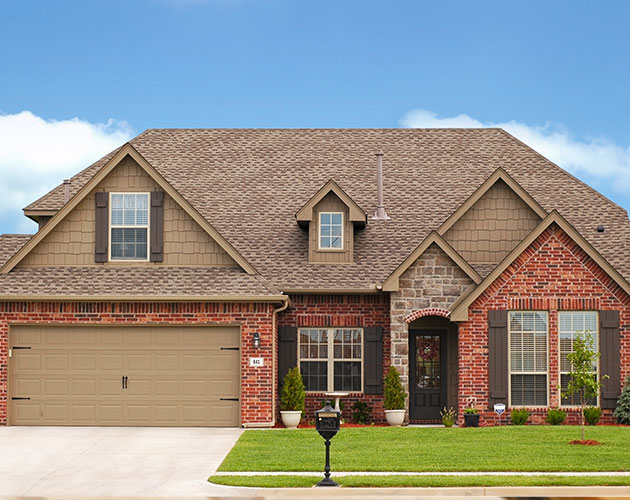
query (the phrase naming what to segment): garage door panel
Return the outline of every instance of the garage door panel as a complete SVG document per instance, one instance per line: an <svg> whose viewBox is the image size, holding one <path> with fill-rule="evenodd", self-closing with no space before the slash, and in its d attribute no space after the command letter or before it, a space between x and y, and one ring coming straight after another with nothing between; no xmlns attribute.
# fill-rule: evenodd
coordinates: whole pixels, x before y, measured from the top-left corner
<svg viewBox="0 0 630 500"><path fill-rule="evenodd" d="M240 355L238 351L220 349L238 347L240 337L239 328L193 327L46 327L11 327L11 346L17 346L19 341L29 349L15 350L10 362L10 396L32 397L36 400L10 400L10 423L22 425L83 425L236 426L239 421L239 401L220 401L220 398L239 398ZM123 389L123 376L127 376L127 387Z"/></svg>

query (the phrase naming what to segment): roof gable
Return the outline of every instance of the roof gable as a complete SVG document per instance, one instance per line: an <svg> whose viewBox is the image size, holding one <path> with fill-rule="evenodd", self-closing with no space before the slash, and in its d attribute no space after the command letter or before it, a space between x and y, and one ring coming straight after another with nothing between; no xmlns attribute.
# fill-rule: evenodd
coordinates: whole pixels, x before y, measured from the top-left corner
<svg viewBox="0 0 630 500"><path fill-rule="evenodd" d="M332 179L321 188L315 194L312 198L310 198L302 208L296 212L295 216L299 224L307 224L313 220L313 210L318 203L332 191L348 208L349 212L349 220L354 223L365 225L367 220L367 215L351 197Z"/></svg>
<svg viewBox="0 0 630 500"><path fill-rule="evenodd" d="M437 232L433 231L405 260L383 283L383 291L395 291L399 290L399 277L434 243L440 247L471 279L475 284L479 284L482 280L480 276Z"/></svg>
<svg viewBox="0 0 630 500"><path fill-rule="evenodd" d="M556 224L594 261L607 273L614 282L630 295L630 284L603 256L570 224L554 209L544 220L474 289L467 295L462 297L452 305L451 321L466 321L468 317L468 308L485 290L489 288L492 284L550 225Z"/></svg>
<svg viewBox="0 0 630 500"><path fill-rule="evenodd" d="M122 162L129 155L160 187L166 191L183 210L235 261L249 274L256 274L255 270L227 241L224 237L220 234L155 170L131 144L125 144L76 194L68 203L55 214L49 223L33 236L31 240L10 258L0 269L0 273L8 273L19 263L78 206L99 183L105 179L112 170Z"/></svg>

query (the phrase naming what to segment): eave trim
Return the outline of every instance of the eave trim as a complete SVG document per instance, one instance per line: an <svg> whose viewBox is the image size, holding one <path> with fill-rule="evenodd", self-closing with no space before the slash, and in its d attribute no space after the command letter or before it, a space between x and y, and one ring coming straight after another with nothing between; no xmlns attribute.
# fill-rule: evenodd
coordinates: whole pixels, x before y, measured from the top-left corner
<svg viewBox="0 0 630 500"><path fill-rule="evenodd" d="M414 250L383 283L383 291L399 291L399 278L429 247L430 245L435 243L439 247L468 275L475 284L481 283L482 279L480 275L474 269L454 248L435 231L433 231Z"/></svg>
<svg viewBox="0 0 630 500"><path fill-rule="evenodd" d="M171 295L162 296L148 295L133 295L125 296L103 295L78 296L76 295L0 295L0 302L256 302L283 303L288 301L288 295L219 295L215 296Z"/></svg>

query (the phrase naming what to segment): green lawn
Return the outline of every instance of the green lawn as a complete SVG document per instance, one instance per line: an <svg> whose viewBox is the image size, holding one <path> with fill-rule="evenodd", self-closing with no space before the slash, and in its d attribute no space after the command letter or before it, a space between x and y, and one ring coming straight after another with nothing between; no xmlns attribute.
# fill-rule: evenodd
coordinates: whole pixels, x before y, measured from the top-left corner
<svg viewBox="0 0 630 500"><path fill-rule="evenodd" d="M598 477L594 476L574 477L538 476L534 477L514 476L392 476L385 477L369 476L335 477L333 473L333 479L343 487L466 487L517 486L630 486L630 477ZM311 487L321 480L323 476L282 476L214 476L209 479L211 483L233 486L269 488Z"/></svg>
<svg viewBox="0 0 630 500"><path fill-rule="evenodd" d="M344 428L331 442L331 466L333 471L398 471L405 472L428 471L630 471L630 428L600 426L587 428L586 438L601 441L601 446L569 445L569 441L580 438L579 426L508 426L488 428ZM244 433L220 467L219 471L323 471L324 451L323 439L313 429L291 430L279 429L275 430L251 430ZM356 478L345 478L344 481L356 481ZM514 479L510 477L510 484L514 484Z"/></svg>

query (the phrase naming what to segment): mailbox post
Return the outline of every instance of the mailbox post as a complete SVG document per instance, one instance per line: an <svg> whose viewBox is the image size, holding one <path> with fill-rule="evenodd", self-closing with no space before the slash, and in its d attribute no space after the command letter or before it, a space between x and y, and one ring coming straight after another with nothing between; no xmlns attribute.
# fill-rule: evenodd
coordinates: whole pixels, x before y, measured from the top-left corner
<svg viewBox="0 0 630 500"><path fill-rule="evenodd" d="M338 486L338 484L330 478L330 441L340 429L340 412L331 407L329 401L326 401L325 407L317 411L316 412L316 429L320 435L324 438L326 449L326 457L324 479L317 483L317 486Z"/></svg>

